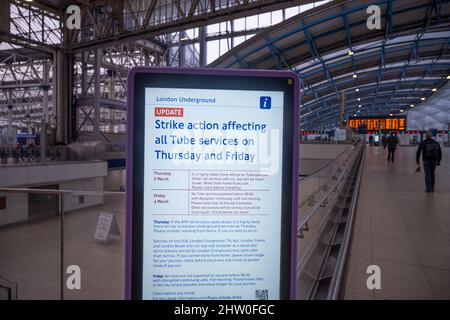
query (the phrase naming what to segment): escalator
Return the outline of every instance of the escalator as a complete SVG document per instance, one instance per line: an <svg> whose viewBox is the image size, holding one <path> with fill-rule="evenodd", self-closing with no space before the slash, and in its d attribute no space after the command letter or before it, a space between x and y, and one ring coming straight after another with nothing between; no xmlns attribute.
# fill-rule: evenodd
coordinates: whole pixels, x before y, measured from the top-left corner
<svg viewBox="0 0 450 320"><path fill-rule="evenodd" d="M297 280L298 291L297 292L297 299L305 300L328 300L337 299L348 249L353 220L353 215L356 204L365 148L361 147L356 156L354 161L350 165L348 173L342 182L341 188L328 212L325 218L317 229L317 236L311 243L306 254L301 261Z"/></svg>

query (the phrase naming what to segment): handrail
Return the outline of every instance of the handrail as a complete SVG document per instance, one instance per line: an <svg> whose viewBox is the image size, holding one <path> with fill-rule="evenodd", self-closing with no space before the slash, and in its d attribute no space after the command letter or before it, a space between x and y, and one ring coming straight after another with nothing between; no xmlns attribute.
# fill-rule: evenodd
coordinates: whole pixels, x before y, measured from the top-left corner
<svg viewBox="0 0 450 320"><path fill-rule="evenodd" d="M124 196L126 192L114 191L100 191L102 192L95 191L91 191L69 190L64 190L46 189L42 189L20 188L0 188L0 192L9 193L24 193L47 194L66 194L81 195L96 196L100 196L119 195Z"/></svg>
<svg viewBox="0 0 450 320"><path fill-rule="evenodd" d="M342 155L350 150L351 152L352 150L350 145L350 148L346 149L340 153L337 157L333 159L326 165L322 168L316 171L310 175L307 176L302 178L302 181L307 180L314 177L315 176L319 173L323 171L329 167L330 165L335 163Z"/></svg>
<svg viewBox="0 0 450 320"><path fill-rule="evenodd" d="M350 159L355 153L355 148L349 148L345 150L344 150L338 157L334 159L323 168L316 172L314 174L304 178L299 178L299 183L306 183L327 169L332 165L335 165L339 158L344 154L351 152L347 156L346 160ZM299 207L301 207L307 202L309 198L313 197L320 192L322 185L306 197L305 198L299 205ZM331 176L335 176L336 172L338 172L340 168L340 167L334 171L329 175ZM330 182L327 181L324 185ZM357 144L354 145L357 146Z"/></svg>
<svg viewBox="0 0 450 320"><path fill-rule="evenodd" d="M317 201L315 205L309 210L303 216L298 222L297 227L297 232L300 232L304 227L311 217L315 214L316 210L320 207L327 198L334 190L340 183L340 182L350 168L349 164L344 170L337 180L337 181L322 197L319 201ZM354 159L358 153L359 152L354 152L352 155ZM360 150L361 146L358 146L358 151ZM353 158L351 162L354 160Z"/></svg>
<svg viewBox="0 0 450 320"><path fill-rule="evenodd" d="M331 140L327 141L323 140L324 141L318 140L300 140L300 144L321 144L330 145L328 144L341 145L352 144L352 142L350 141L341 141Z"/></svg>
<svg viewBox="0 0 450 320"><path fill-rule="evenodd" d="M8 298L8 300L13 300L13 297L16 301L17 299L17 282L12 282L1 276L0 277L0 288L6 290ZM2 285L2 281L7 284L3 285Z"/></svg>
<svg viewBox="0 0 450 320"><path fill-rule="evenodd" d="M357 181L355 185L354 194L350 207L350 211L348 225L343 238L342 243L344 245L337 259L336 266L337 266L335 276L333 276L332 283L330 284L331 288L328 298L331 298L332 300L336 300L339 294L340 290L340 285L342 280L343 272L345 267L345 263L348 250L354 217L354 213L356 209L357 200L360 186L361 179L365 157L365 153L363 153L358 171Z"/></svg>
<svg viewBox="0 0 450 320"><path fill-rule="evenodd" d="M12 291L10 287L4 286L1 284L0 285L0 289L1 289L5 290L7 294L8 300L12 300L12 295L11 291Z"/></svg>

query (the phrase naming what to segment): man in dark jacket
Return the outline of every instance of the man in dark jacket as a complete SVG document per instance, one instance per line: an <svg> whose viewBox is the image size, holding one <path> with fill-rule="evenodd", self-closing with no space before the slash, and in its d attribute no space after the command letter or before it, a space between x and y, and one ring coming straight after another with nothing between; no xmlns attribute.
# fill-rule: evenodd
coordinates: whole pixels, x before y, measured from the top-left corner
<svg viewBox="0 0 450 320"><path fill-rule="evenodd" d="M436 166L439 166L442 159L442 152L439 143L432 139L432 134L429 130L425 134L425 139L419 145L416 155L416 160L417 164L420 164L420 156L422 152L422 157L425 176L426 192L434 192L435 180L435 172Z"/></svg>
<svg viewBox="0 0 450 320"><path fill-rule="evenodd" d="M399 142L397 136L395 136L392 132L388 138L387 136L386 142L388 149L388 159L386 160L394 162L394 158L395 154L396 146L398 143Z"/></svg>

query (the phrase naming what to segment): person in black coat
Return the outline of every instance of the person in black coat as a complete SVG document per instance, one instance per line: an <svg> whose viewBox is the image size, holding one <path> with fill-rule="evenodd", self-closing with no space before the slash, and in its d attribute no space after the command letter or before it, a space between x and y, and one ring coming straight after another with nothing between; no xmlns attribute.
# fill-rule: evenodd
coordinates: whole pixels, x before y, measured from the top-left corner
<svg viewBox="0 0 450 320"><path fill-rule="evenodd" d="M439 166L442 159L442 152L439 143L432 138L432 134L429 130L425 134L425 138L419 145L416 155L416 161L420 166L420 155L422 154L423 165L425 174L426 192L434 192L435 182L435 172L436 166Z"/></svg>
<svg viewBox="0 0 450 320"><path fill-rule="evenodd" d="M391 161L394 162L396 147L399 141L397 136L392 133L391 133L389 137L387 137L386 142L388 149L388 157L387 161Z"/></svg>

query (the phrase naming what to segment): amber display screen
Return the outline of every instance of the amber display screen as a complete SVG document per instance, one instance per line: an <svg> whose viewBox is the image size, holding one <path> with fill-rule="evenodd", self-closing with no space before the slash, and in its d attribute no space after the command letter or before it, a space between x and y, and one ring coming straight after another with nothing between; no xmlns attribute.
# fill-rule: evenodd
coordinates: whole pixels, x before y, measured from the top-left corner
<svg viewBox="0 0 450 320"><path fill-rule="evenodd" d="M367 126L367 130L406 130L406 116L388 116L384 117L350 117L347 123L351 128L356 129L363 125Z"/></svg>

